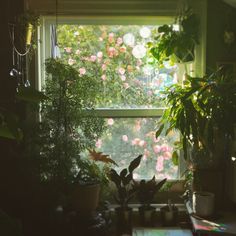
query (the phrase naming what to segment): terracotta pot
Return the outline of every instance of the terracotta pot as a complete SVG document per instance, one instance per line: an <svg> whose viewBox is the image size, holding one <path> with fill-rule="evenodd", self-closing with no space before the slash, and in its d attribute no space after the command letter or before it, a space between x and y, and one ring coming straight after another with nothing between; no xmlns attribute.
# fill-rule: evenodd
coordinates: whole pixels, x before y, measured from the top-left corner
<svg viewBox="0 0 236 236"><path fill-rule="evenodd" d="M76 185L72 196L72 205L74 209L75 210L83 214L89 214L96 210L97 206L98 208L99 198L100 188L100 184L95 184L91 185Z"/></svg>

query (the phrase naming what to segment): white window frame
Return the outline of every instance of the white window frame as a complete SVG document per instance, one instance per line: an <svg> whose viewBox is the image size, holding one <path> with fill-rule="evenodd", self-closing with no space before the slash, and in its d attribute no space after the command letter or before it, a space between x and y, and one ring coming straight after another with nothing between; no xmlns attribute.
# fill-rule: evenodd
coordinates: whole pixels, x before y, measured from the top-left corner
<svg viewBox="0 0 236 236"><path fill-rule="evenodd" d="M91 16L87 17L65 16L60 16L57 20L57 24L69 24L92 25L154 25L171 24L175 21L173 16L136 16L129 17L127 16L122 17L112 16L107 17ZM45 16L41 18L41 26L38 31L38 41L37 68L37 87L39 91L44 83L45 77L45 68L44 63L46 59L50 57L51 51L50 44L51 40L50 35L50 25L56 24L56 20L55 16ZM137 108L133 109L132 108L126 109L103 109L101 108L97 109L97 114L102 117L107 118L125 118L123 117L131 118L140 118L144 117L149 118L154 117L158 118L162 115L165 108L164 107L160 108L138 109ZM200 76L204 74L203 72L205 69L205 60L206 30L205 27L200 36L200 40L201 44L197 46L195 62L191 64L187 65L181 65L181 70L185 70L188 74L193 75ZM180 167L183 162L184 161L180 161L180 165L178 169L178 177L175 181L181 179L181 167ZM201 23L202 26L206 24Z"/></svg>

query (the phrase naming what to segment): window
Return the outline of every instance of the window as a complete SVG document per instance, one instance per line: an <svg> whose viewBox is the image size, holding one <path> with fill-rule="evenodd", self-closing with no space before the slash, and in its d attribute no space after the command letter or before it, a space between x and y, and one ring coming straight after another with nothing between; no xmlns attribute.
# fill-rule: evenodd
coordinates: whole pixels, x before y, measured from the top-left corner
<svg viewBox="0 0 236 236"><path fill-rule="evenodd" d="M178 133L171 133L167 136L163 136L157 139L155 137L155 132L158 128L157 121L165 108L165 104L161 101L161 91L168 85L178 82L183 72L179 66L166 63L163 68L158 68L155 62L148 52L147 47L147 43L154 40L157 33L158 25L165 23L172 23L173 19L164 19L156 18L144 19L140 18L136 19L118 19L114 18L106 19L97 18L81 19L61 19L57 27L57 40L60 50L60 55L64 62L74 66L78 71L81 76L87 74L95 77L103 83L103 89L100 97L97 102L97 110L99 115L105 117L108 128L102 137L97 140L96 147L98 150L110 155L118 164L121 169L129 163L131 159L142 153L144 155L139 169L135 174L135 178L150 178L155 174L158 180L166 177L169 179L178 179L180 176L178 167L173 164L171 157L174 142L179 138ZM55 20L45 18L41 36L43 42L40 53L43 60L49 56L53 48L50 38L53 32L51 25L55 24ZM39 73L44 70L42 67Z"/></svg>

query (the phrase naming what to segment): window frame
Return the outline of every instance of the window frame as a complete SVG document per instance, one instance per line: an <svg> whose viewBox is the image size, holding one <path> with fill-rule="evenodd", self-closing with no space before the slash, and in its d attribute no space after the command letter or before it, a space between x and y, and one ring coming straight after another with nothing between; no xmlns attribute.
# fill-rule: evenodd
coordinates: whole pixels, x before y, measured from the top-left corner
<svg viewBox="0 0 236 236"><path fill-rule="evenodd" d="M158 23L158 25L167 24L173 24L175 17L173 16L116 16L90 16L86 17L68 16L61 16L56 20L56 16L41 16L41 26L38 30L38 40L37 65L37 80L36 87L40 90L44 83L45 79L45 69L44 65L45 59L49 58L51 50L50 45L50 24L67 24L98 25L102 25L100 24L109 25L121 24L124 25L153 25ZM154 118L160 118L164 111L165 107L159 108L139 108L115 109L97 108L96 111L99 116L106 118ZM204 69L204 63L195 63L200 58L204 57L205 47L204 41L200 46L197 47L196 59L195 59L194 63L186 65L180 65L181 69L179 70L185 70L188 74L193 75L202 75ZM181 175L181 169L180 165L183 165L183 161L180 161L178 169L178 179L174 180L170 180L170 182L182 182L184 178Z"/></svg>

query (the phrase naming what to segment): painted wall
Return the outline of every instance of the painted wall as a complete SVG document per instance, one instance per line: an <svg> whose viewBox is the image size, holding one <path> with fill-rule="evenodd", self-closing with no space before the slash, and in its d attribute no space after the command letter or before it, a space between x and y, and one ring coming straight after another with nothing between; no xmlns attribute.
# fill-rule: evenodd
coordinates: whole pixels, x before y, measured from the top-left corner
<svg viewBox="0 0 236 236"><path fill-rule="evenodd" d="M216 68L217 61L218 62L236 61L236 8L233 8L226 4L221 0L208 0L208 7L207 30L207 52L206 50L207 67L208 71ZM235 36L235 42L230 46L224 43L224 30L229 30L234 32Z"/></svg>

